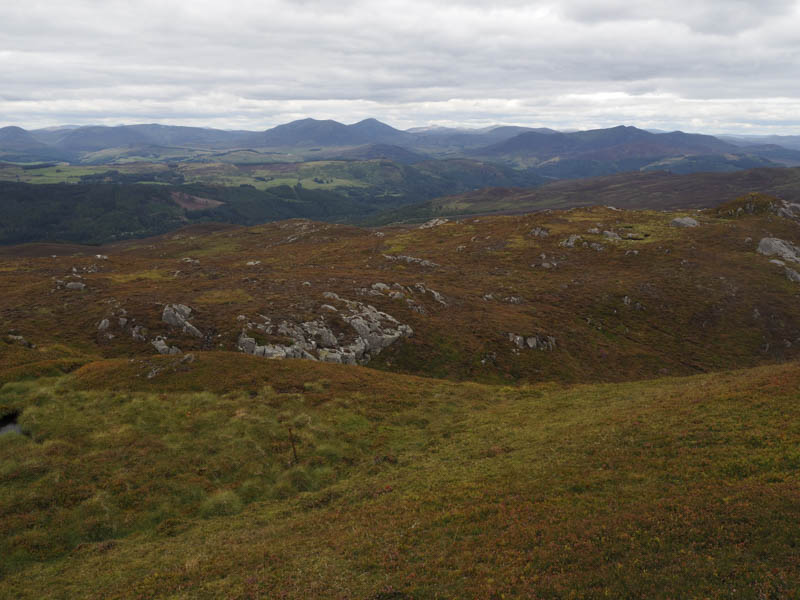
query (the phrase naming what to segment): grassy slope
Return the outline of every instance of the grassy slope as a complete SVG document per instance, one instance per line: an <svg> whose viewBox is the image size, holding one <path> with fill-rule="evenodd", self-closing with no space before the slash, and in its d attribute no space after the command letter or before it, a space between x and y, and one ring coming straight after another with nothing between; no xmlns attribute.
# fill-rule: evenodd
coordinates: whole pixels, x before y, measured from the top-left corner
<svg viewBox="0 0 800 600"><path fill-rule="evenodd" d="M605 385L498 387L420 379L359 368L285 361L276 363L239 355L200 353L192 364L167 357L94 363L63 380L7 385L0 394L4 409L22 409L21 426L30 437L10 435L0 438L3 596L19 598L310 598L677 598L789 598L800 589L797 545L800 540L799 368L796 363L680 379ZM299 464L293 463L287 424L292 425ZM168 368L149 380L146 375L154 365Z"/></svg>

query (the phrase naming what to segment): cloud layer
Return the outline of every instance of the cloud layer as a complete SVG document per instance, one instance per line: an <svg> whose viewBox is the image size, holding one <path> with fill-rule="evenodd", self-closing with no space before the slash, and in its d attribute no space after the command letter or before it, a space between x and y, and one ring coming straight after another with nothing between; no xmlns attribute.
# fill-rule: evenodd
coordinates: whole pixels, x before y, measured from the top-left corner
<svg viewBox="0 0 800 600"><path fill-rule="evenodd" d="M241 0L235 3L205 0L33 0L4 7L0 31L0 123L32 127L59 124L158 122L259 130L306 115L350 122L372 115L400 128L435 123L479 126L498 122L562 128L600 127L623 123L656 128L731 132L800 133L800 2L793 0L672 0L612 0L528 1L430 0Z"/></svg>

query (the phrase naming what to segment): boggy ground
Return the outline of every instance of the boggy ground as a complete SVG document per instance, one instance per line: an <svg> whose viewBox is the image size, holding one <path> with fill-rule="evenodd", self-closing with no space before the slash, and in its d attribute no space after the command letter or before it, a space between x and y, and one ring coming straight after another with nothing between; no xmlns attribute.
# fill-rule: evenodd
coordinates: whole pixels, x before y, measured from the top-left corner
<svg viewBox="0 0 800 600"><path fill-rule="evenodd" d="M369 366L403 373L487 382L536 381L618 381L748 366L792 359L800 353L800 285L786 278L785 270L755 250L764 236L800 242L798 223L767 211L738 215L728 209L683 214L595 208L507 217L470 218L426 228L400 227L372 230L295 220L248 228L203 226L160 237L103 247L32 245L7 248L0 253L0 333L21 336L36 349L5 336L0 344L0 362L5 370L49 372L99 358L148 356L155 352L152 341L157 335L182 351L211 350L236 351L239 334L247 327L258 343L291 343L284 336L255 329L267 316L273 324L321 319L339 333L356 333L322 305L336 305L325 292L374 306L413 328L414 334L393 344L372 360ZM197 338L161 321L165 304L182 303L194 309L190 321L203 335ZM695 216L699 228L670 227L673 217ZM68 289L70 284L86 284L83 290ZM134 338L136 326L147 332Z"/></svg>

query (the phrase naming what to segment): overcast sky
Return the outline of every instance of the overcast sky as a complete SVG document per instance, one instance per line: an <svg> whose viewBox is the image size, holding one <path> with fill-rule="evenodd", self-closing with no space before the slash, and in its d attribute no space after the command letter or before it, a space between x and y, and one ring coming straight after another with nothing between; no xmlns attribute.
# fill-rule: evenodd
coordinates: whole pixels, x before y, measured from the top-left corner
<svg viewBox="0 0 800 600"><path fill-rule="evenodd" d="M400 128L433 124L479 126L501 123L580 129L627 124L651 128L686 131L800 134L800 0L447 0L235 0L4 0L0 17L0 125L14 124L29 128L62 124L108 124L154 122L257 130L306 116L352 122L372 116Z"/></svg>

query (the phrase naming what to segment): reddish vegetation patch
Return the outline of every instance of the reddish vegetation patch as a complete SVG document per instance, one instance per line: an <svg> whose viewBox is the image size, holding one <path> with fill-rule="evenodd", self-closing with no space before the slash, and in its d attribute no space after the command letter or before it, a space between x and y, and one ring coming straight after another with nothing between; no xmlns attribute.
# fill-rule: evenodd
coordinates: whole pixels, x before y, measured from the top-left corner
<svg viewBox="0 0 800 600"><path fill-rule="evenodd" d="M181 192L172 192L171 196L173 201L180 206L188 211L203 210L211 208L215 208L223 204L223 202L211 199L194 196Z"/></svg>

